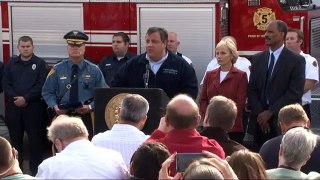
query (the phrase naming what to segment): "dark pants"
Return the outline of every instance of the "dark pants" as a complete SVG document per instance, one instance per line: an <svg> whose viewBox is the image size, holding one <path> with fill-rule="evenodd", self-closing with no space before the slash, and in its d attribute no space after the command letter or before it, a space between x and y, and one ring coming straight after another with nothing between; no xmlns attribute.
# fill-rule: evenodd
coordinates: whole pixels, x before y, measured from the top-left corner
<svg viewBox="0 0 320 180"><path fill-rule="evenodd" d="M260 149L263 144L270 139L271 139L281 134L281 133L280 129L278 125L277 116L275 117L271 117L273 118L269 121L270 131L270 132L265 134L265 133L262 132L260 127L257 122L257 128L254 140L255 140L255 151L259 152Z"/></svg>
<svg viewBox="0 0 320 180"><path fill-rule="evenodd" d="M82 117L81 118L88 131L89 135L89 140L91 140L93 136L93 125L91 115L91 113L83 114L79 114L72 112L68 112L67 115L72 116Z"/></svg>
<svg viewBox="0 0 320 180"><path fill-rule="evenodd" d="M23 148L23 143L24 131L26 131L28 137L30 154L29 157L29 167L32 175L36 174L38 169L38 165L43 161L43 155L45 150L46 134L46 117L45 104L40 101L35 102L31 102L25 107L18 107L12 102L8 102L6 110L6 123L8 127L11 142L12 146L18 150L19 154L19 161L20 167L23 171L23 159L24 155Z"/></svg>
<svg viewBox="0 0 320 180"><path fill-rule="evenodd" d="M311 118L310 105L308 104L304 105L303 104L303 108L307 115L311 123Z"/></svg>

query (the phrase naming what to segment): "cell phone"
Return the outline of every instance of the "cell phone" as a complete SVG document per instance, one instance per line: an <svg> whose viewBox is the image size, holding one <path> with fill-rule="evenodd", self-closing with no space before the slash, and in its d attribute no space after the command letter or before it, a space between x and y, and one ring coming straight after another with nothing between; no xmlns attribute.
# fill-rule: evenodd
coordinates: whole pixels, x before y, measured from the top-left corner
<svg viewBox="0 0 320 180"><path fill-rule="evenodd" d="M189 165L196 160L200 159L200 158L204 157L202 153L177 153L176 158L176 168L177 172L184 172Z"/></svg>

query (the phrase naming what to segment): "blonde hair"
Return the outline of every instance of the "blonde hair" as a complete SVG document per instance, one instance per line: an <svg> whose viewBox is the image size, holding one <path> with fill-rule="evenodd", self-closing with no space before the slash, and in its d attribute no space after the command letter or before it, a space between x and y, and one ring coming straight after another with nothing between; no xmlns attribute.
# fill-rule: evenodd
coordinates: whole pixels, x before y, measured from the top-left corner
<svg viewBox="0 0 320 180"><path fill-rule="evenodd" d="M232 168L239 179L268 179L266 173L264 162L259 154L257 153L252 152L248 150L244 149L245 150L240 150L233 153L227 161Z"/></svg>
<svg viewBox="0 0 320 180"><path fill-rule="evenodd" d="M61 115L57 117L47 129L48 131L48 139L53 142L56 139L70 140L79 137L88 137L88 132L85 125L84 124L80 117L72 117L65 115Z"/></svg>
<svg viewBox="0 0 320 180"><path fill-rule="evenodd" d="M183 179L187 180L190 179L224 179L224 178L220 171L216 168L214 164L209 161L208 159L204 158L202 158L191 163L185 171L183 177Z"/></svg>
<svg viewBox="0 0 320 180"><path fill-rule="evenodd" d="M233 58L232 59L232 64L234 64L236 62L239 55L238 54L237 48L235 42L233 41L229 38L224 38L226 39L223 39L217 44L216 49L222 48L223 47L227 48L230 52Z"/></svg>
<svg viewBox="0 0 320 180"><path fill-rule="evenodd" d="M290 124L294 122L303 122L307 123L309 119L302 106L301 105L296 103L296 104L287 105L280 109L278 116L278 121L281 125L282 123L286 124Z"/></svg>

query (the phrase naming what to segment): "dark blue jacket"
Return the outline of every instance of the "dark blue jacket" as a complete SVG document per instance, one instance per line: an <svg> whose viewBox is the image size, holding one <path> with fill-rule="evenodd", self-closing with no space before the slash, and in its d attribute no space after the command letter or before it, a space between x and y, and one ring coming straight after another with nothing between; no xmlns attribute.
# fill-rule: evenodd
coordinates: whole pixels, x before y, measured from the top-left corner
<svg viewBox="0 0 320 180"><path fill-rule="evenodd" d="M150 70L148 82L148 88L162 88L169 98L173 98L176 94L183 93L190 95L194 99L196 99L198 92L198 84L196 75L194 69L184 60L180 57L169 52L168 51L168 56L161 66L156 75ZM111 87L116 87L139 88L145 88L144 75L146 72L146 65L148 61L145 53L130 59L118 72L111 83Z"/></svg>
<svg viewBox="0 0 320 180"><path fill-rule="evenodd" d="M14 97L19 96L23 96L27 102L38 101L36 100L41 100L41 95L42 87L46 79L47 74L47 70L45 61L37 56L33 55L31 59L27 61L22 61L20 56L12 57L7 65L5 66L3 76L3 88L5 96L7 97L9 102L14 102Z"/></svg>
<svg viewBox="0 0 320 180"><path fill-rule="evenodd" d="M126 62L133 57L130 53L128 53L120 60L118 60L115 54L113 54L104 58L100 61L99 66L100 69L103 74L106 83L109 87L111 84L111 82L113 78L116 73L125 63Z"/></svg>

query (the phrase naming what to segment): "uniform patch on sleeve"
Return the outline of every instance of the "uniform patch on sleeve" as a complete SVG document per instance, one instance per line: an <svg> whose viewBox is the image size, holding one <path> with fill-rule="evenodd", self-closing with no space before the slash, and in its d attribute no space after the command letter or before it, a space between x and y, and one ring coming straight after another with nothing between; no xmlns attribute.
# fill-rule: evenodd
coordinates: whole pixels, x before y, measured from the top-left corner
<svg viewBox="0 0 320 180"><path fill-rule="evenodd" d="M315 59L312 64L313 64L314 67L317 67L317 61Z"/></svg>
<svg viewBox="0 0 320 180"><path fill-rule="evenodd" d="M52 68L48 74L47 77L48 77L55 73L55 70Z"/></svg>

